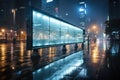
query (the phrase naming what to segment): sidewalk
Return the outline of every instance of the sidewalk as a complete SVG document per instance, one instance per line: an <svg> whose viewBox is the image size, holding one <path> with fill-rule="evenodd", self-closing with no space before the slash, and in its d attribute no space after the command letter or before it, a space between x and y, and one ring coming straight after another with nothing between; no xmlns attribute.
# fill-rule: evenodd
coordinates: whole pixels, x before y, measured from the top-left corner
<svg viewBox="0 0 120 80"><path fill-rule="evenodd" d="M62 79L63 80L119 80L120 78L120 55L117 53L116 52L117 55L112 56L112 54L109 50L105 51L104 48L103 44L105 43L103 42L98 42L100 43L91 44L90 46L91 50L90 48L90 52L89 54L87 53L84 54L84 61L83 65L78 67L72 74L68 75L65 75L67 76Z"/></svg>

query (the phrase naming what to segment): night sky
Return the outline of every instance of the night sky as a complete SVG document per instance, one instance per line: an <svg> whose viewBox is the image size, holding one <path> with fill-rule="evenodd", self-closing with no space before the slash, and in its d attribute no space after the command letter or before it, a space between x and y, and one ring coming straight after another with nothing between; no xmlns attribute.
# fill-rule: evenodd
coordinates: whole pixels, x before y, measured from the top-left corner
<svg viewBox="0 0 120 80"><path fill-rule="evenodd" d="M86 1L87 7L87 17L89 21L90 19L90 24L93 24L94 23L99 25L105 23L103 22L107 19L108 13L108 0L86 0L87 2ZM62 15L60 16L69 22L70 22L74 24L79 26L79 19L80 21L79 14L79 10L78 12L79 6L79 1L81 0L61 0L60 5L60 13L58 14ZM68 15L65 14L67 13Z"/></svg>
<svg viewBox="0 0 120 80"><path fill-rule="evenodd" d="M99 25L104 23L107 18L108 14L108 0L86 0L87 8L87 19L89 20L89 24L93 24L94 23ZM59 17L62 18L62 19L67 21L73 24L78 26L80 25L80 21L79 8L79 4L80 0L64 0L60 0L59 7ZM5 0L8 1L10 0ZM20 1L22 0L17 0ZM84 0L81 0L82 1Z"/></svg>

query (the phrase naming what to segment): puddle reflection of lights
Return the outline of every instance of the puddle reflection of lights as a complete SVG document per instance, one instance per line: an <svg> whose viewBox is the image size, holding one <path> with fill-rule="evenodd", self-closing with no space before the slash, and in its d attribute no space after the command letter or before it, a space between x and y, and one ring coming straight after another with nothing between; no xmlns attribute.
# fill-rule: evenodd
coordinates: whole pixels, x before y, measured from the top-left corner
<svg viewBox="0 0 120 80"><path fill-rule="evenodd" d="M45 66L45 69L48 69L49 67L49 65Z"/></svg>
<svg viewBox="0 0 120 80"><path fill-rule="evenodd" d="M69 74L76 69L78 68L76 67L79 67L83 62L83 57L82 59L83 55L82 57L83 54L80 52L76 53L75 53L64 58L57 61L55 61L51 63L50 64L45 66L46 67L41 68L34 72L33 73L34 80L40 80L38 79L42 76L42 80L58 80L62 79L65 75ZM42 74L44 73L44 77Z"/></svg>
<svg viewBox="0 0 120 80"><path fill-rule="evenodd" d="M6 53L5 55L6 50L6 46L7 45L3 44L1 46L1 57L2 55L1 60L5 61L6 57ZM5 64L4 62L3 65Z"/></svg>
<svg viewBox="0 0 120 80"><path fill-rule="evenodd" d="M92 55L92 62L94 63L98 63L98 59L97 58L99 53L98 48L98 46L96 46L92 52L93 52Z"/></svg>
<svg viewBox="0 0 120 80"><path fill-rule="evenodd" d="M87 77L87 69L83 68L79 74L79 76L83 77Z"/></svg>
<svg viewBox="0 0 120 80"><path fill-rule="evenodd" d="M5 55L6 47L4 43L2 46L1 44L1 52L3 56Z"/></svg>
<svg viewBox="0 0 120 80"><path fill-rule="evenodd" d="M38 72L38 73L42 70L40 69L36 71Z"/></svg>
<svg viewBox="0 0 120 80"><path fill-rule="evenodd" d="M75 60L73 61L69 64L64 67L60 70L55 73L54 74L53 76L46 80L58 80L62 79L65 75L69 74L73 71L79 66L83 63L83 60ZM70 65L71 65L71 66L70 67ZM58 76L58 74L59 74L59 75ZM56 77L56 75L57 75L57 76Z"/></svg>
<svg viewBox="0 0 120 80"><path fill-rule="evenodd" d="M20 56L23 57L24 55L24 43L22 41L20 44Z"/></svg>

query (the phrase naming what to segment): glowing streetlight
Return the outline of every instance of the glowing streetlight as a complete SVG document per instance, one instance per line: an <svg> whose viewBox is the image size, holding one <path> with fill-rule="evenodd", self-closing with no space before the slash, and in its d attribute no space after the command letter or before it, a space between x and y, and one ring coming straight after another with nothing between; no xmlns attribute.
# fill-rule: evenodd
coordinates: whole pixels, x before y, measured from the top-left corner
<svg viewBox="0 0 120 80"><path fill-rule="evenodd" d="M13 17L13 24L15 27L15 21L16 13L17 9L12 9Z"/></svg>
<svg viewBox="0 0 120 80"><path fill-rule="evenodd" d="M5 29L0 30L4 33L5 31Z"/></svg>
<svg viewBox="0 0 120 80"><path fill-rule="evenodd" d="M25 32L21 31L21 35L22 34Z"/></svg>
<svg viewBox="0 0 120 80"><path fill-rule="evenodd" d="M11 34L13 31L14 30L10 30Z"/></svg>
<svg viewBox="0 0 120 80"><path fill-rule="evenodd" d="M3 35L3 39L5 39L5 29L1 29Z"/></svg>
<svg viewBox="0 0 120 80"><path fill-rule="evenodd" d="M96 28L96 26L93 26L94 31Z"/></svg>

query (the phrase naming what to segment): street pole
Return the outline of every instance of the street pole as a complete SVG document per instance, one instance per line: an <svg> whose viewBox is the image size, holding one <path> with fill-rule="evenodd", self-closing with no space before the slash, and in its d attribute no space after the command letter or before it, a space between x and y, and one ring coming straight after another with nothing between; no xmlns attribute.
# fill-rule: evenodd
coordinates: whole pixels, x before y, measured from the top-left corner
<svg viewBox="0 0 120 80"><path fill-rule="evenodd" d="M13 17L13 43L16 43L15 32L15 23L16 13L16 9L12 9Z"/></svg>
<svg viewBox="0 0 120 80"><path fill-rule="evenodd" d="M13 24L15 28L15 21L16 13L16 9L12 9L13 17Z"/></svg>

